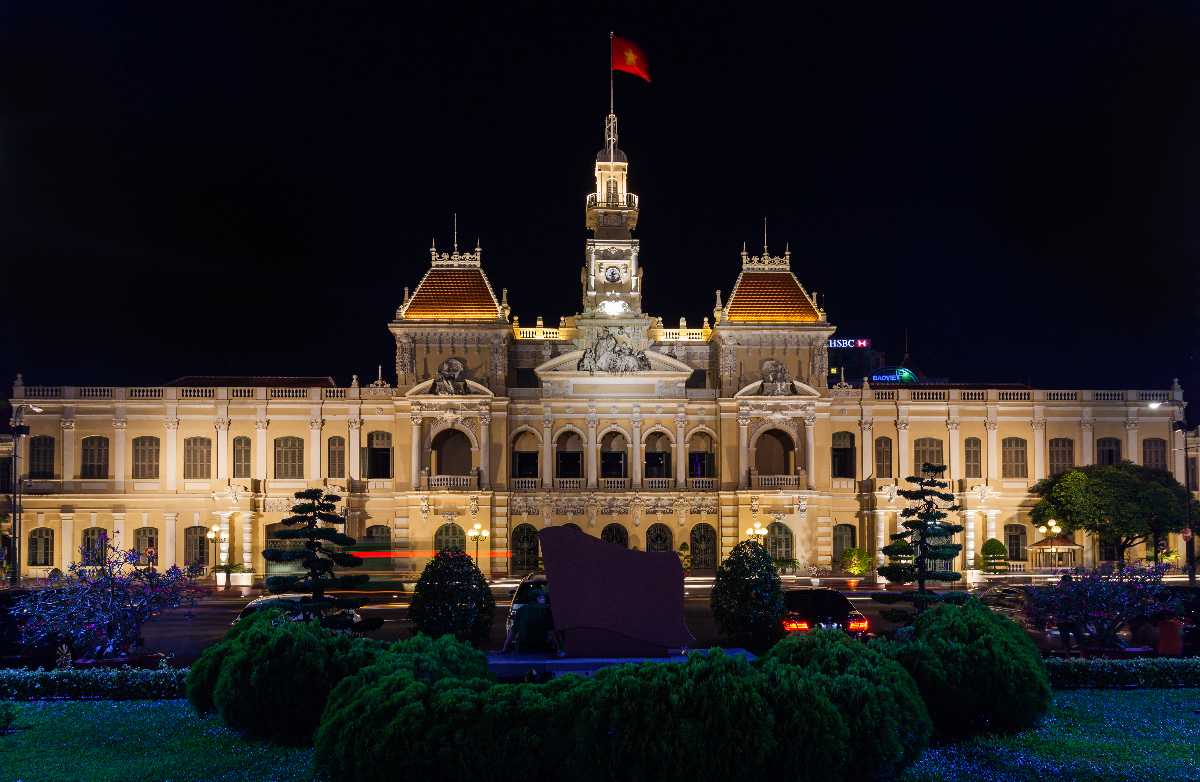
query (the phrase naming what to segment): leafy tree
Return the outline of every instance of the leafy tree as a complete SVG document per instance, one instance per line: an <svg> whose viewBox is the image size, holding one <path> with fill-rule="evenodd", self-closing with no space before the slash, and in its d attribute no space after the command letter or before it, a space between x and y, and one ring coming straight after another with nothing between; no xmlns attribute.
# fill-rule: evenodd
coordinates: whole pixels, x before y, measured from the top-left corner
<svg viewBox="0 0 1200 782"><path fill-rule="evenodd" d="M912 556L912 562L893 562L879 568L879 573L890 581L900 583L917 583L917 593L912 599L919 610L923 610L926 604L933 601L925 587L928 581L953 582L961 579L961 573L944 569L931 569L935 563L950 561L961 551L961 545L948 542L954 534L963 530L962 526L945 521L948 511L958 511L958 505L941 505L954 502L954 495L945 491L949 484L938 477L945 472L945 466L926 463L921 466L921 476L910 476L905 480L916 488L899 490L899 495L914 503L901 511L903 531L891 535L893 542L882 549L884 554L894 558Z"/></svg>
<svg viewBox="0 0 1200 782"><path fill-rule="evenodd" d="M50 586L35 590L17 599L12 610L21 620L20 638L23 645L39 647L66 639L75 652L99 659L123 656L143 645L141 631L144 624L165 610L192 606L200 591L195 581L196 569L183 570L175 566L161 572L151 567L138 567L140 553L134 549L124 550L110 543L105 535L97 547L80 547L81 561L72 563L64 576L53 580Z"/></svg>
<svg viewBox="0 0 1200 782"><path fill-rule="evenodd" d="M1031 490L1039 499L1031 514L1034 521L1039 524L1055 519L1068 531L1080 529L1094 534L1116 547L1119 560L1124 561L1127 549L1149 540L1157 553L1158 542L1171 532L1179 532L1187 526L1187 491L1167 472L1126 462L1114 465L1090 465L1039 481Z"/></svg>
<svg viewBox="0 0 1200 782"><path fill-rule="evenodd" d="M1072 572L1070 580L1062 579L1053 586L1026 589L1026 613L1033 622L1040 625L1051 621L1061 625L1073 625L1093 646L1116 647L1121 645L1117 632L1132 620L1153 617L1161 612L1173 612L1177 610L1176 600L1162 581L1167 566L1157 565L1149 567L1119 564L1116 568L1088 569L1079 568Z"/></svg>
<svg viewBox="0 0 1200 782"><path fill-rule="evenodd" d="M861 576L866 574L871 569L872 561L870 554L865 550L861 548L848 548L842 552L840 560L840 565L843 571L853 576Z"/></svg>
<svg viewBox="0 0 1200 782"><path fill-rule="evenodd" d="M289 592L307 592L311 596L300 602L304 613L320 618L322 626L332 629L349 629L359 633L376 629L383 623L380 618L365 619L355 624L346 613L330 613L330 609L354 609L366 602L362 599L326 597L326 590L333 588L347 589L363 585L370 579L367 575L335 575L334 566L357 567L362 565L362 559L327 546L351 547L357 541L335 528L346 524L345 517L337 513L336 504L342 497L318 489L308 489L293 494L298 501L292 508L292 515L282 520L283 524L295 527L275 532L275 539L304 541L303 548L267 548L262 552L267 561L276 563L299 562L306 572L302 575L291 574L270 576L265 580L268 591L274 594Z"/></svg>
<svg viewBox="0 0 1200 782"><path fill-rule="evenodd" d="M457 551L441 551L427 563L416 585L409 613L418 631L436 638L448 633L461 640L483 642L487 640L493 620L495 601L485 577L469 554Z"/></svg>
<svg viewBox="0 0 1200 782"><path fill-rule="evenodd" d="M994 538L990 538L984 542L980 553L984 572L991 574L998 574L1007 571L1008 550L1003 542Z"/></svg>
<svg viewBox="0 0 1200 782"><path fill-rule="evenodd" d="M734 546L729 555L718 567L714 586L711 595L711 606L717 625L723 634L746 643L752 648L767 648L782 634L781 619L784 611L782 585L778 571L767 549L756 541L744 541Z"/></svg>

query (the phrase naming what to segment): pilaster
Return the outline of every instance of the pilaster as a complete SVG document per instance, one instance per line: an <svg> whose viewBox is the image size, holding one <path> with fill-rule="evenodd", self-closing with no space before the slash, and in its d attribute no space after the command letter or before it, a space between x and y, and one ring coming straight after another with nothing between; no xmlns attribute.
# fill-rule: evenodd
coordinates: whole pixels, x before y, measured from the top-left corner
<svg viewBox="0 0 1200 782"><path fill-rule="evenodd" d="M159 560L163 568L169 568L177 564L179 560L177 549L177 541L178 513L169 511L163 513L163 541L160 547Z"/></svg>
<svg viewBox="0 0 1200 782"><path fill-rule="evenodd" d="M67 572L76 554L76 548L73 512L60 512L60 529L61 543L59 547L59 568L63 573Z"/></svg>
<svg viewBox="0 0 1200 782"><path fill-rule="evenodd" d="M114 480L114 491L123 493L125 484L126 464L126 436L127 421L121 414L112 420L114 435L113 462L112 468Z"/></svg>
<svg viewBox="0 0 1200 782"><path fill-rule="evenodd" d="M167 416L164 421L164 458L163 469L164 487L167 492L175 492L177 488L178 462L177 452L178 444L178 431L180 420L176 415L174 407L169 407Z"/></svg>

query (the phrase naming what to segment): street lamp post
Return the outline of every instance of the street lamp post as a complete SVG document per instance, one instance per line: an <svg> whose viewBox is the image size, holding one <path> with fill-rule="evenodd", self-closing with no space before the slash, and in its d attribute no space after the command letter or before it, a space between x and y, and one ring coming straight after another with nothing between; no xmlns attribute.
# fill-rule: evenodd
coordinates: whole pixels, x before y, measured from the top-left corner
<svg viewBox="0 0 1200 782"><path fill-rule="evenodd" d="M18 465L21 439L29 434L29 426L23 423L23 415L25 408L37 414L43 412L43 408L32 404L19 404L14 407L12 421L12 453L11 460L12 482L11 488L12 496L10 548L10 567L9 578L11 587L18 587L20 580L21 507L20 503L21 475Z"/></svg>
<svg viewBox="0 0 1200 782"><path fill-rule="evenodd" d="M486 540L489 536L488 530L482 528L481 523L475 523L466 535L475 542L475 558L477 567L479 567L479 546L481 540Z"/></svg>
<svg viewBox="0 0 1200 782"><path fill-rule="evenodd" d="M744 530L748 540L752 540L757 542L761 545L768 531L758 521L754 521L753 526Z"/></svg>
<svg viewBox="0 0 1200 782"><path fill-rule="evenodd" d="M210 568L214 576L214 582L216 579L216 572L217 562L219 557L218 540L220 533L220 525L213 524L206 534L206 538L211 541L213 545L212 550L212 557L210 561Z"/></svg>

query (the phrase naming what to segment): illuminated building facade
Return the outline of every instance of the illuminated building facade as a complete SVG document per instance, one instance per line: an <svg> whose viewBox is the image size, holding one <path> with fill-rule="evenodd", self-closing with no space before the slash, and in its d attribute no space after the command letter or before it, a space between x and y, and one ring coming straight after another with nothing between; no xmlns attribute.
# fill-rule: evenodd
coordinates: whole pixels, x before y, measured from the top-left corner
<svg viewBox="0 0 1200 782"><path fill-rule="evenodd" d="M152 549L158 563L241 564L235 583L263 577L262 549L300 489L321 486L344 496L350 526L373 570L415 571L443 547L476 551L466 534L479 524L481 567L492 574L524 573L537 567L537 529L566 523L619 545L668 552L687 544L694 573L709 572L756 522L767 529L765 541L776 557L829 568L849 546L878 554L904 506L896 487L924 461L944 463L963 510L960 568L977 568L979 548L988 537L1005 541L1015 570L1030 566L1029 546L1040 538L1028 519L1034 481L1071 466L1126 459L1184 474L1182 389L1044 390L1015 385L829 385L828 343L836 328L796 274L790 252L730 258L731 292L702 324L666 323L642 309L643 259L635 232L641 205L629 188L629 161L617 145L616 117L610 115L595 166L595 192L586 197L580 310L551 327L520 322L486 276L481 251L432 250L429 266L411 294L406 290L389 328L395 339L394 380L339 386L331 377L183 378L161 387L37 386L18 378L11 396L30 428L18 460L25 483L21 565L28 576L63 568L103 534L130 548ZM1078 534L1079 558L1089 565L1109 555L1099 543Z"/></svg>

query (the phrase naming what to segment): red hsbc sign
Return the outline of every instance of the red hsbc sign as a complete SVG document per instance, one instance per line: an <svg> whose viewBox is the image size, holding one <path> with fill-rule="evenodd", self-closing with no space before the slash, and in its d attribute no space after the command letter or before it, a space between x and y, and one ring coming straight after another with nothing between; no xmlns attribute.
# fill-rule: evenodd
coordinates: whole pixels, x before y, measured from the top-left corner
<svg viewBox="0 0 1200 782"><path fill-rule="evenodd" d="M832 339L827 340L829 349L867 349L871 347L871 342L869 338L842 338Z"/></svg>

